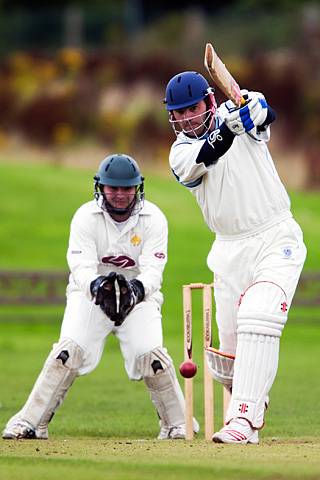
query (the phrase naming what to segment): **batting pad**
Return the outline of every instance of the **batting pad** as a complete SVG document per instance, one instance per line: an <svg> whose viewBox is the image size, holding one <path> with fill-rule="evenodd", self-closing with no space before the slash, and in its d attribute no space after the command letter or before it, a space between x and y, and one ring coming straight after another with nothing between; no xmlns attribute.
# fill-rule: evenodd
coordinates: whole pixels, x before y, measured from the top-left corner
<svg viewBox="0 0 320 480"><path fill-rule="evenodd" d="M54 345L36 382L25 405L17 415L26 420L36 428L40 424L48 424L55 411L60 405L78 373L78 370L82 363L83 355L83 351L76 343L69 339L63 339Z"/></svg>
<svg viewBox="0 0 320 480"><path fill-rule="evenodd" d="M288 303L286 294L282 287L275 283L270 281L258 281L249 287L240 298L239 307L237 318L237 333L251 332L280 337L285 324L287 320L288 308Z"/></svg>
<svg viewBox="0 0 320 480"><path fill-rule="evenodd" d="M268 393L274 381L278 369L279 346L280 340L278 336L274 336L252 333L239 333L238 338L232 392L232 398L226 416L226 424L235 418L244 418L248 420L254 428L263 428L265 404L268 397Z"/></svg>
<svg viewBox="0 0 320 480"><path fill-rule="evenodd" d="M169 427L181 425L185 423L185 404L183 394L180 387L173 364L172 360L165 348L159 347L139 357L138 364L143 379L150 393L151 399L157 411L161 421L161 427L165 426Z"/></svg>

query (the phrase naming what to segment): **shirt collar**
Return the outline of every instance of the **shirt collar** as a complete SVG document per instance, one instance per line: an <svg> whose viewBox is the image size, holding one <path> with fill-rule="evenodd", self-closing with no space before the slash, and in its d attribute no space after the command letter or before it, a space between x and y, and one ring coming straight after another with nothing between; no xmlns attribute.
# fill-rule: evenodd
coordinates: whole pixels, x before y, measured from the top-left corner
<svg viewBox="0 0 320 480"><path fill-rule="evenodd" d="M137 214L138 216L143 215L151 215L152 213L152 211L151 206L149 202L145 200L144 203L144 205L140 212ZM96 201L94 199L92 202L92 213L104 213L104 211L98 205Z"/></svg>

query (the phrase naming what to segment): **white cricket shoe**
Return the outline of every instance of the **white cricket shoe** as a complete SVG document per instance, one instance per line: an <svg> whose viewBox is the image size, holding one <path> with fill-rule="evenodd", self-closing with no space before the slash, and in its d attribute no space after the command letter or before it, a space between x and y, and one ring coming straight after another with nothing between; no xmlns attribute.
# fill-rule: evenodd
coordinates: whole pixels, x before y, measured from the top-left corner
<svg viewBox="0 0 320 480"><path fill-rule="evenodd" d="M219 431L214 434L212 438L213 442L219 443L234 444L258 444L259 442L258 430L252 428L250 424L246 419L240 418L236 418L226 425Z"/></svg>
<svg viewBox="0 0 320 480"><path fill-rule="evenodd" d="M2 434L2 438L7 439L48 439L48 425L44 423L40 424L36 429L28 422L24 420L17 414L10 419L7 424Z"/></svg>
<svg viewBox="0 0 320 480"><path fill-rule="evenodd" d="M32 439L36 438L36 432L33 426L28 422L20 418L12 417L7 424L2 434L2 439Z"/></svg>
<svg viewBox="0 0 320 480"><path fill-rule="evenodd" d="M182 424L178 426L162 426L160 430L159 434L157 438L159 440L164 440L173 439L171 440L180 439L185 439L186 435L186 429L185 424ZM196 419L194 417L193 422L193 429L195 434L199 433L200 428L198 423Z"/></svg>

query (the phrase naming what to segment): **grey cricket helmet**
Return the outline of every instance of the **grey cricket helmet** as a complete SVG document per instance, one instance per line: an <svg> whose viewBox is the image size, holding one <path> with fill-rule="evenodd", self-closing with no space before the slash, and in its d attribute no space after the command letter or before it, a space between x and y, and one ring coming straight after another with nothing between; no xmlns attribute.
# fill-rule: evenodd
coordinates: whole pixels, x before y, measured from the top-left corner
<svg viewBox="0 0 320 480"><path fill-rule="evenodd" d="M142 184L144 179L141 175L139 167L136 161L128 155L124 154L112 154L107 157L101 162L97 173L94 179L100 184L118 187L137 186Z"/></svg>
<svg viewBox="0 0 320 480"><path fill-rule="evenodd" d="M144 200L144 178L141 174L138 164L133 158L126 154L117 153L108 156L100 163L98 171L94 177L94 194L99 206L110 214L125 215L130 211L130 215L133 215L137 213L142 209ZM127 187L136 186L136 192L135 197L129 206L125 209L119 209L111 206L107 200L103 191L103 186L120 187Z"/></svg>

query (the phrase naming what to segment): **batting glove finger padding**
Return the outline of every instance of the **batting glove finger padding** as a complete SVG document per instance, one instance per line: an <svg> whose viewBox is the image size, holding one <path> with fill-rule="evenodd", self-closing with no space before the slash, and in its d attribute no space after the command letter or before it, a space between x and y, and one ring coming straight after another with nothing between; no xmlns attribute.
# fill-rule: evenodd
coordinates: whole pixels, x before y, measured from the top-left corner
<svg viewBox="0 0 320 480"><path fill-rule="evenodd" d="M233 375L234 371L234 361L235 359L234 355L224 353L216 349L208 346L205 350L207 364L210 372L213 378L220 383L224 384L228 389L232 388Z"/></svg>

